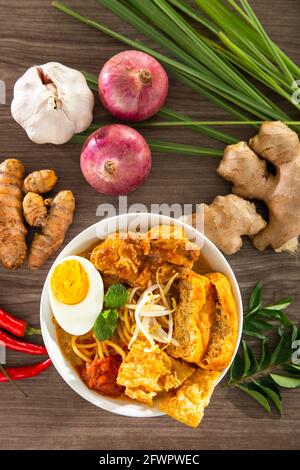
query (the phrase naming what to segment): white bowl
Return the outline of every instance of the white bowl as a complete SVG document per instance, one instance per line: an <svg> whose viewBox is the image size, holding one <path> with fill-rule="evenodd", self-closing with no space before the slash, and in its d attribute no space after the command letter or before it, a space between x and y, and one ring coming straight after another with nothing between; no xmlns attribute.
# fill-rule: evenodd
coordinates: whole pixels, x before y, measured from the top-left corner
<svg viewBox="0 0 300 470"><path fill-rule="evenodd" d="M173 224L183 227L189 239L196 242L201 248L202 255L208 262L212 270L221 272L229 278L238 309L239 325L235 353L237 352L241 337L243 318L243 310L241 296L238 284L234 274L228 262L214 244L198 231L183 222L159 214L133 213L105 219L89 227L74 238L61 252L50 269L43 288L40 307L40 319L43 338L50 357L56 369L68 385L81 396L98 407L117 414L136 417L150 417L163 415L157 408L151 408L135 402L130 403L129 400L111 398L103 396L87 387L82 381L72 366L62 353L57 342L55 327L53 323L48 291L49 281L55 264L67 256L79 254L98 240L106 238L107 234L115 232L117 223L120 231L127 231L128 224L133 225L139 224L143 228L151 219L151 224ZM229 367L222 372L220 379L226 374Z"/></svg>

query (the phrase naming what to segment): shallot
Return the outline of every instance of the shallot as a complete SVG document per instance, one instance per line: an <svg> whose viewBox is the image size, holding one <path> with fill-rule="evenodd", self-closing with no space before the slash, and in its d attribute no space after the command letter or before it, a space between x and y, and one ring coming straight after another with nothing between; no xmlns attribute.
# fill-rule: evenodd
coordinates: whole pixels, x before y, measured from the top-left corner
<svg viewBox="0 0 300 470"><path fill-rule="evenodd" d="M112 124L98 129L87 138L82 150L80 163L82 172L88 183L98 192L110 195L125 195L137 188L143 182L150 172L152 162L150 150L147 143L141 134L134 129L121 124Z"/></svg>
<svg viewBox="0 0 300 470"><path fill-rule="evenodd" d="M100 99L103 104L111 114L120 119L130 121L141 121L149 118L158 112L163 105L168 93L168 77L164 69L158 61L146 53L134 50L129 50L117 54L105 63L99 75L98 86Z"/></svg>

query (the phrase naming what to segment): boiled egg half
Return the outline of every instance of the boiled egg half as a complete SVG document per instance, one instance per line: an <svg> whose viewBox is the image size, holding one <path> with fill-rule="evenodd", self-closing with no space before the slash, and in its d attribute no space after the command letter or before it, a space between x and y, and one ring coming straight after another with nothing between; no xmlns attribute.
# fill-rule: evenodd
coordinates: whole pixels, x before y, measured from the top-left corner
<svg viewBox="0 0 300 470"><path fill-rule="evenodd" d="M54 266L50 274L49 289L50 302L53 314L59 325L67 332L73 335L82 335L90 331L94 325L95 321L102 309L104 292L102 279L100 274L91 262L84 258L79 256L68 256Z"/></svg>

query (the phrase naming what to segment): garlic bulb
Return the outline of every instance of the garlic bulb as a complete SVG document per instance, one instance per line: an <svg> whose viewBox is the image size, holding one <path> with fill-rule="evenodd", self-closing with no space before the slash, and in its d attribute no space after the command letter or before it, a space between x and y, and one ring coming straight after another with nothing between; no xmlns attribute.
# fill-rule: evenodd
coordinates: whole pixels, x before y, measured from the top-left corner
<svg viewBox="0 0 300 470"><path fill-rule="evenodd" d="M73 135L81 132L88 128L92 122L93 118L94 97L83 75L78 71L55 62L51 62L43 65L30 67L17 81L14 88L14 97L11 106L11 112L13 117L25 130L32 141L41 144L45 143L62 144L70 140Z"/></svg>

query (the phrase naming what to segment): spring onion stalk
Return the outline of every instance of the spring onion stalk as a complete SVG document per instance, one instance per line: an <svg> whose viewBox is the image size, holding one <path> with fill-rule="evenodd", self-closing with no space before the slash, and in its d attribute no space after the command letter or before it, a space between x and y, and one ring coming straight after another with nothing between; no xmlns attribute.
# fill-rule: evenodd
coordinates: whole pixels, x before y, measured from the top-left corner
<svg viewBox="0 0 300 470"><path fill-rule="evenodd" d="M183 18L178 15L174 9L170 6L166 0L153 0L159 7L160 9L173 19L174 23L179 26L186 35L188 35L193 42L197 41L197 45L200 49L201 44L201 40L198 36L198 42L197 39L197 34L193 29ZM269 86L288 100L292 102L291 94L285 93L273 80L269 79ZM263 30L260 24L254 14L250 18L256 18L255 23L261 34L262 38L269 47L271 51L276 50L270 45L271 43L266 34L262 32ZM215 63L220 67L219 70L226 74L226 66L227 68L227 74L229 68L225 61L225 69L222 65L223 61L218 62ZM238 51L242 52L231 40L231 47L234 47ZM293 79L291 75L289 75L290 78L289 83L292 84ZM268 76L264 74L263 79L268 81ZM280 58L279 55L274 53L274 55L278 56L278 61L283 62ZM246 84L245 79L240 78L240 80ZM243 56L245 61L247 57L244 52ZM258 79L262 80L260 74L258 74ZM300 109L300 105L294 104L299 109ZM251 64L251 60L249 57L248 60ZM237 82L238 86L242 84ZM210 56L211 59L211 53Z"/></svg>
<svg viewBox="0 0 300 470"><path fill-rule="evenodd" d="M247 0L241 0L237 2L233 0L228 0L229 5L234 8L235 12L219 0L195 0L198 7L205 12L213 23L205 21L196 11L192 11L193 15L197 20L200 23L216 34L223 43L233 52L233 56L228 56L229 60L237 66L236 58L241 58L240 67L254 77L285 98L300 110L300 105L292 100L293 84L296 78L300 77L300 68L287 56L280 49L269 37L249 4ZM167 0L181 10L185 2L178 0Z"/></svg>
<svg viewBox="0 0 300 470"><path fill-rule="evenodd" d="M236 139L232 136L228 134L215 129L212 127L210 127L214 125L208 125L204 122L199 121L195 124L191 118L181 113L178 113L164 106L157 115L163 119L170 119L174 120L177 124L190 127L194 131L208 136L214 139L227 144L231 144L236 142ZM148 124L145 122L146 126ZM151 123L149 122L149 123L151 127Z"/></svg>
<svg viewBox="0 0 300 470"><path fill-rule="evenodd" d="M260 22L254 12L251 8L247 0L241 0L241 3L246 13L246 17L248 17L252 25L257 31L273 59L275 63L277 63L279 67L288 80L291 82L293 81L293 77L277 50L273 45L272 42L262 26Z"/></svg>
<svg viewBox="0 0 300 470"><path fill-rule="evenodd" d="M135 127L185 127L202 125L205 126L229 126L252 125L260 125L265 121L205 121L195 121L192 120L184 122L172 121L154 122L148 121L141 123L135 124ZM300 121L281 121L287 125L293 125L297 126L300 125Z"/></svg>
<svg viewBox="0 0 300 470"><path fill-rule="evenodd" d="M217 149L207 148L177 143L158 140L152 139L147 139L147 142L152 152L157 152L186 155L195 156L205 156L222 157L224 151ZM81 134L74 135L70 141L70 143L79 144L84 144L85 141L90 134L92 132L100 127L101 127L101 123L100 125L93 125L83 133Z"/></svg>
<svg viewBox="0 0 300 470"><path fill-rule="evenodd" d="M177 57L176 52L181 54L179 58L182 62L168 57L149 48L139 41L134 41L109 29L101 24L87 18L58 1L53 1L53 6L82 22L95 28L121 41L130 46L150 54L159 60L181 80L190 84L201 93L220 104L222 108L232 112L236 118L239 112L242 120L250 120L245 111L256 118L263 119L290 120L289 116L277 107L271 105L269 100L251 84L239 74L233 66L229 66L229 62L221 59L215 52L213 48L209 47L206 41L201 41L200 36L192 30L188 30L188 24L170 9L166 8L167 2L156 0L152 2L135 0L134 7L132 11L121 2L114 0L97 0L102 4L139 29L143 28L143 33L154 39L155 28L150 26L150 18L144 19L149 7L164 8L160 13L151 19L157 21L162 21L170 35L169 41L165 41L167 34L159 32L156 38L159 44L164 39L166 48L170 47L170 38L172 44L176 43L176 50L170 52ZM138 24L136 12L139 7L145 10ZM185 38L184 31L189 32L188 42ZM222 70L222 76L226 76L226 81L218 76ZM170 28L174 24L172 35ZM191 38L195 39L196 45L192 42ZM131 0L126 3L131 4Z"/></svg>
<svg viewBox="0 0 300 470"><path fill-rule="evenodd" d="M188 155L196 155L222 157L223 155L223 150L215 149L200 147L184 144L179 144L171 142L167 142L159 140L147 139L150 149L153 151L168 153L176 153Z"/></svg>
<svg viewBox="0 0 300 470"><path fill-rule="evenodd" d="M178 78L181 82L185 84L197 93L207 98L217 106L227 112L228 114L240 119L241 120L249 120L249 116L243 113L238 106L228 102L224 100L218 96L214 93L204 89L199 85L195 82L187 77L183 74L175 73L173 71L173 75Z"/></svg>
<svg viewBox="0 0 300 470"><path fill-rule="evenodd" d="M206 126L238 126L245 125L249 126L256 125L260 125L265 121L193 121L191 118L190 120L180 121L145 121L136 123L125 123L132 127L137 128L160 127L187 127ZM104 122L102 123L95 123L90 126L88 130L93 131L103 126L107 125L109 124ZM291 126L300 126L300 121L281 121L285 124ZM232 137L231 143L235 143L238 141ZM161 116L166 116L165 112L160 112Z"/></svg>
<svg viewBox="0 0 300 470"><path fill-rule="evenodd" d="M260 52L262 54L262 63L265 59L270 61L269 50L270 49L265 47L265 43L261 41L260 35L253 28L251 20L243 9L233 0L228 0L231 6L235 8L242 18L234 13L231 9L226 7L222 1L218 0L195 0L199 7L211 18L215 21L214 27L218 32L221 27L240 42L248 41L248 46L253 52L253 46L255 46L255 50ZM300 76L300 69L275 43L270 40L273 48L274 47L290 71L295 76ZM202 25L206 26L200 17L200 21ZM186 3L181 0L177 0L180 3ZM175 0L168 0L173 3Z"/></svg>

